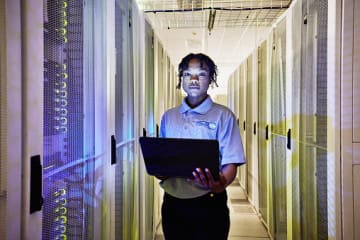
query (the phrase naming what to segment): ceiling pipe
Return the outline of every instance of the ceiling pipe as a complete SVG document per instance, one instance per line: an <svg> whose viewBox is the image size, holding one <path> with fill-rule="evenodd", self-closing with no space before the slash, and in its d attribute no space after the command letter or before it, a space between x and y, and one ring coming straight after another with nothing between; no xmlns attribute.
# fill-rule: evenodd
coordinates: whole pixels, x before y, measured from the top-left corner
<svg viewBox="0 0 360 240"><path fill-rule="evenodd" d="M286 5L288 6L279 6L259 7L235 7L231 8L215 7L201 8L181 9L164 9L144 10L144 13L163 13L183 12L200 11L209 10L228 11L246 11L265 10L274 10L285 9L289 8L290 4Z"/></svg>

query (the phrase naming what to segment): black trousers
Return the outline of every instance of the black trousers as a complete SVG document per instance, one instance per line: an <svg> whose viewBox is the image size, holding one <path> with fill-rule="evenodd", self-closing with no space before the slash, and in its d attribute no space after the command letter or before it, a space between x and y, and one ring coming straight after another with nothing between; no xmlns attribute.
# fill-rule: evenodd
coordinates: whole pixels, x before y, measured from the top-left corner
<svg viewBox="0 0 360 240"><path fill-rule="evenodd" d="M207 194L200 197L189 199L182 199L176 198L166 193L165 192L161 211L162 213L162 224L164 235L166 240L226 240L228 236L230 224L229 210L227 204L227 194L225 190L223 193L215 194Z"/></svg>

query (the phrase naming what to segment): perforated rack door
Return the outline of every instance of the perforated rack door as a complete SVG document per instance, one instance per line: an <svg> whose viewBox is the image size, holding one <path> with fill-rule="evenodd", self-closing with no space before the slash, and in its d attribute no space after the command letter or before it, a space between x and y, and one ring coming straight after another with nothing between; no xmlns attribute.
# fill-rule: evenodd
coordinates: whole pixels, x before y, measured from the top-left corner
<svg viewBox="0 0 360 240"><path fill-rule="evenodd" d="M6 170L7 160L8 158L6 149L8 145L6 137L7 135L7 128L4 126L7 126L7 104L6 100L7 94L5 84L5 73L4 68L5 64L3 60L4 58L5 52L3 51L5 43L5 38L6 34L1 34L0 39L0 151L1 155L0 156L0 200L1 204L0 211L1 216L0 219L0 235L3 236L6 234L7 219L5 215L7 205L7 201L6 192L7 191L6 184L6 178L7 174ZM0 3L0 25L5 27L5 3Z"/></svg>
<svg viewBox="0 0 360 240"><path fill-rule="evenodd" d="M271 135L271 158L273 159L272 170L274 194L273 200L274 204L275 236L276 239L282 239L287 237L287 208L286 187L286 160L287 137L286 130L286 101L285 97L286 81L285 75L286 71L286 21L281 19L273 33L273 45L271 61L271 104L272 108L271 113L272 130Z"/></svg>
<svg viewBox="0 0 360 240"><path fill-rule="evenodd" d="M84 1L80 0L69 1L65 0L52 1L48 0L44 6L44 138L44 173L43 194L44 198L43 215L43 239L87 239L91 211L92 199L87 193L92 185L91 175L88 171L84 157L83 147L84 129L84 81L83 77L84 47L83 41L84 37Z"/></svg>

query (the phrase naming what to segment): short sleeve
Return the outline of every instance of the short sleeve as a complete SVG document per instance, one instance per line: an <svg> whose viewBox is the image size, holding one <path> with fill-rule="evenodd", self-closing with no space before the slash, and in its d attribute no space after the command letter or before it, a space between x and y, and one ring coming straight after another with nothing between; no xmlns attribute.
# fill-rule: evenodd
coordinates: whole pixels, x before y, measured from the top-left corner
<svg viewBox="0 0 360 240"><path fill-rule="evenodd" d="M232 112L228 112L222 116L221 125L221 129L219 130L219 134L218 138L220 147L221 161L221 166L231 163L238 165L245 164L245 158L244 151L239 128L237 124L236 118Z"/></svg>
<svg viewBox="0 0 360 240"><path fill-rule="evenodd" d="M165 127L166 123L166 113L164 113L161 119L160 128L160 137L166 137L166 125Z"/></svg>

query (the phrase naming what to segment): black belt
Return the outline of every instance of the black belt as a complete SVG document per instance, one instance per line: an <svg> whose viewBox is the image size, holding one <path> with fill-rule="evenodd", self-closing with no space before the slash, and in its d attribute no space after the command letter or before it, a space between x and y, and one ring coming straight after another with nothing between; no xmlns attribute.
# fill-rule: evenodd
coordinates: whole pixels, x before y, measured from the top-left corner
<svg viewBox="0 0 360 240"><path fill-rule="evenodd" d="M199 200L211 198L215 199L227 197L227 193L225 189L223 192L219 193L217 193L209 192L201 196L196 197L192 198L178 198L171 195L165 192L165 196L163 197L166 197L170 199L185 200Z"/></svg>

